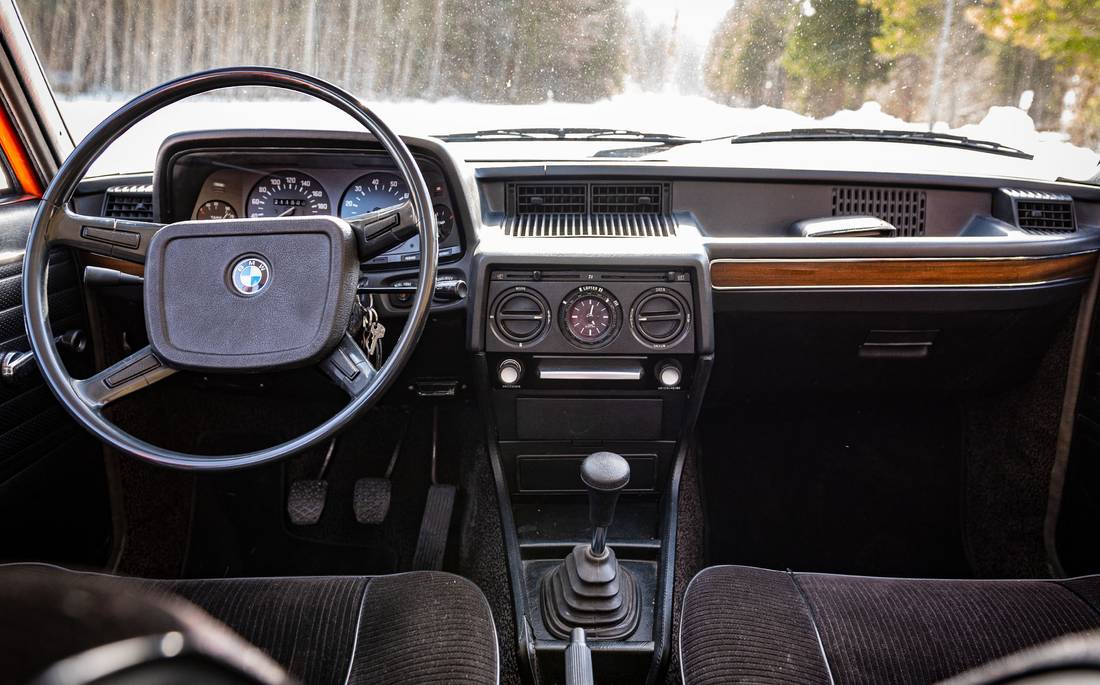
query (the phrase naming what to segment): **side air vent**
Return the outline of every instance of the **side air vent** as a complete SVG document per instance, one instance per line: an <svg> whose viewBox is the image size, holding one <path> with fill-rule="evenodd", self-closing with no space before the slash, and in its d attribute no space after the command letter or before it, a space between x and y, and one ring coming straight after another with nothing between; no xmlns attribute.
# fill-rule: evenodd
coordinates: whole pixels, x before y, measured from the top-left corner
<svg viewBox="0 0 1100 685"><path fill-rule="evenodd" d="M550 320L549 306L540 294L523 286L518 286L503 293L498 297L491 310L490 320L499 337L506 341L520 346L536 340L545 332Z"/></svg>
<svg viewBox="0 0 1100 685"><path fill-rule="evenodd" d="M534 237L545 238L566 237L633 238L670 237L676 234L675 225L669 212L671 185L667 183L650 183L640 184L618 183L571 184L515 183L507 187L507 215L504 227L506 235L517 237Z"/></svg>
<svg viewBox="0 0 1100 685"><path fill-rule="evenodd" d="M685 331L689 323L688 307L685 301L674 292L661 288L651 290L643 294L630 309L631 323L639 338L653 346L665 346L676 342Z"/></svg>
<svg viewBox="0 0 1100 685"><path fill-rule="evenodd" d="M107 189L105 196L103 215L107 217L140 220L150 220L154 219L153 208L153 187L149 185L131 185L127 186L114 186Z"/></svg>
<svg viewBox="0 0 1100 685"><path fill-rule="evenodd" d="M832 216L868 215L876 217L896 226L898 236L920 236L925 234L927 209L927 193L922 190L886 187L835 186L832 195Z"/></svg>
<svg viewBox="0 0 1100 685"><path fill-rule="evenodd" d="M994 214L997 218L1017 226L1026 233L1044 235L1054 235L1074 232L1076 228L1073 200L1069 195L1019 189L1002 188L997 191L994 200Z"/></svg>

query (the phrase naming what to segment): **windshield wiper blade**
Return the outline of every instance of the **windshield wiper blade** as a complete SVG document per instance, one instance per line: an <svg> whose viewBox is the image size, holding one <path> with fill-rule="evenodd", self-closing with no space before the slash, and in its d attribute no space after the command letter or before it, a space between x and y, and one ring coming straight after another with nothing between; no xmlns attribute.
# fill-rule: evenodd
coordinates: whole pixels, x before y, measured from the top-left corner
<svg viewBox="0 0 1100 685"><path fill-rule="evenodd" d="M444 134L436 137L448 142L460 142L494 140L564 140L581 141L586 140L640 142L655 142L672 145L695 143L700 140L663 133L654 133L623 129L566 127L555 128L551 127L534 127L532 128L506 128L490 129L464 133Z"/></svg>
<svg viewBox="0 0 1100 685"><path fill-rule="evenodd" d="M846 128L800 128L735 136L730 139L731 144L782 141L824 141L849 140L909 143L963 148L1025 159L1033 159L1033 155L1018 149L995 142L965 137L957 135L927 131L854 129Z"/></svg>

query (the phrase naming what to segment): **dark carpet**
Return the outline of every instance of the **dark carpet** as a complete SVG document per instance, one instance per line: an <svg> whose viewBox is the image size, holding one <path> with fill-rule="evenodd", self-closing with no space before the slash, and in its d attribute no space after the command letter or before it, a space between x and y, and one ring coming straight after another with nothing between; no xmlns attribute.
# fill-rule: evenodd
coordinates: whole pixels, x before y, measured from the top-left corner
<svg viewBox="0 0 1100 685"><path fill-rule="evenodd" d="M700 469L706 515L708 563L734 563L770 568L876 575L932 577L967 577L971 574L964 553L961 524L962 462L958 408L938 397L879 398L858 404L832 397L801 397L798 404L731 405L707 410L701 423L702 446Z"/></svg>

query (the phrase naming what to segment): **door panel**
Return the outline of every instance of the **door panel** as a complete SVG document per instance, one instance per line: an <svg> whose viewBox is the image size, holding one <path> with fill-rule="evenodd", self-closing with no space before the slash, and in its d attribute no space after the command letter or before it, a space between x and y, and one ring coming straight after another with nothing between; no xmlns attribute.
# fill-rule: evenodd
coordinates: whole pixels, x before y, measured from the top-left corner
<svg viewBox="0 0 1100 685"><path fill-rule="evenodd" d="M0 381L0 560L29 559L92 564L102 564L109 547L110 520L102 452L96 441L78 426L60 406L35 369L16 381ZM22 255L28 229L38 203L24 202L0 206L0 353L29 350L24 326L21 290ZM77 329L88 332L77 268L70 250L60 250L51 256L49 275L49 311L55 335ZM74 375L86 374L89 350L80 355L65 355L66 364Z"/></svg>

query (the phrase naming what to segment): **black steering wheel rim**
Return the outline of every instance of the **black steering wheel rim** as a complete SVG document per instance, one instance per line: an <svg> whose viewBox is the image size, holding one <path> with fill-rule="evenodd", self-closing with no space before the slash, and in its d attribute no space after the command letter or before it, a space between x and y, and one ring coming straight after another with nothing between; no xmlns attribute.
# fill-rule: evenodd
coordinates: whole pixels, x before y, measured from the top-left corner
<svg viewBox="0 0 1100 685"><path fill-rule="evenodd" d="M438 245L429 190L413 156L401 139L353 95L323 80L291 70L267 67L226 67L183 76L138 95L105 119L77 145L46 189L30 230L23 265L23 300L25 321L30 344L44 379L62 405L80 423L105 443L144 461L180 469L213 471L249 467L291 456L327 440L374 404L396 379L408 361L428 319L434 287ZM216 456L195 455L162 448L128 434L104 416L102 409L86 402L66 370L55 347L47 306L47 271L51 243L47 232L55 215L66 210L78 185L91 165L108 146L137 123L166 106L195 95L225 88L263 86L304 93L347 113L383 146L411 188L411 205L419 224L420 248L417 290L411 302L406 323L388 356L367 387L331 418L304 434L271 447L245 453Z"/></svg>

